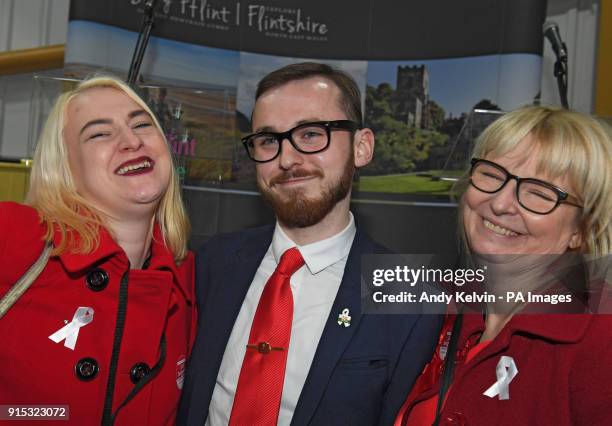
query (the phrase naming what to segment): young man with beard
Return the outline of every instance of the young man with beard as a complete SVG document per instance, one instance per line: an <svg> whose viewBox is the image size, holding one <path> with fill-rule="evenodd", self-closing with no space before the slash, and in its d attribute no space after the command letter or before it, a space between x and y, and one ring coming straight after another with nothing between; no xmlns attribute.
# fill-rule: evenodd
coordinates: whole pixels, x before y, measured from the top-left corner
<svg viewBox="0 0 612 426"><path fill-rule="evenodd" d="M324 64L304 63L290 65L269 74L259 83L252 118L253 133L243 139L250 158L256 162L257 182L261 192L276 213L276 225L213 237L199 252L197 268L198 301L201 314L197 338L188 369L178 424L197 425L360 425L391 424L411 386L433 351L439 326L437 319L414 315L360 315L360 255L386 252L357 228L349 208L354 170L371 162L375 139L371 129L363 128L359 88L349 76Z"/></svg>

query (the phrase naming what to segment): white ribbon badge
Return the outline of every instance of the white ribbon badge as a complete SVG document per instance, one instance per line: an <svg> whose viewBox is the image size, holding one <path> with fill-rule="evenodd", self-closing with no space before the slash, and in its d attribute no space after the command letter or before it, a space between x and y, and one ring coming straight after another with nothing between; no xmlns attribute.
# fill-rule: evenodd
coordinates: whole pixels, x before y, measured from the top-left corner
<svg viewBox="0 0 612 426"><path fill-rule="evenodd" d="M509 393L509 384L519 372L512 357L506 356L502 356L499 361L496 367L496 373L497 381L482 394L492 398L499 395L499 400L507 400L510 398Z"/></svg>
<svg viewBox="0 0 612 426"><path fill-rule="evenodd" d="M56 343L58 343L65 339L64 346L72 350L74 350L77 340L80 328L92 322L94 314L93 308L89 307L79 307L76 311L71 322L67 324L56 332L49 336L50 339Z"/></svg>

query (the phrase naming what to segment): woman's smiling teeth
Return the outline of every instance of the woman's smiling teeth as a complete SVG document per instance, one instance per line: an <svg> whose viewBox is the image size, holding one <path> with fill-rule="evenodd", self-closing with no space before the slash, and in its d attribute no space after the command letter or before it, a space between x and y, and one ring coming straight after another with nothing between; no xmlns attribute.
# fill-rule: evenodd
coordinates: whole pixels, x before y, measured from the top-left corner
<svg viewBox="0 0 612 426"><path fill-rule="evenodd" d="M120 168L117 172L117 174L122 175L123 175L131 171L147 168L151 167L151 162L150 162L146 160L139 163L125 166Z"/></svg>
<svg viewBox="0 0 612 426"><path fill-rule="evenodd" d="M492 223L485 219L483 219L483 223L486 228L492 231L497 234L507 236L518 236L519 234L515 232L505 228L499 226Z"/></svg>

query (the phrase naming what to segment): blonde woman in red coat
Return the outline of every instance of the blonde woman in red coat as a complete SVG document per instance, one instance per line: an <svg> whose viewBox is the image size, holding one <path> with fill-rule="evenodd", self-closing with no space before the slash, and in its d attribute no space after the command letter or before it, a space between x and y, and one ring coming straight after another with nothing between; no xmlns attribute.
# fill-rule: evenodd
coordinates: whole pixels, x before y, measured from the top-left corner
<svg viewBox="0 0 612 426"><path fill-rule="evenodd" d="M112 77L97 77L82 82L73 90L60 96L49 116L35 152L28 205L0 202L0 296L5 295L13 285L38 258L47 241L53 244L51 255L41 274L0 320L2 347L0 351L0 418L10 420L69 420L60 424L89 425L173 425L182 386L183 375L195 328L193 258L186 248L189 228L168 146L158 123L148 106L124 83Z"/></svg>
<svg viewBox="0 0 612 426"><path fill-rule="evenodd" d="M503 115L483 132L476 144L466 189L459 204L460 225L471 254L487 265L487 290L493 289L492 295L504 297L506 290L520 290L529 302L529 292L545 296L572 294L559 283L572 286L583 280L586 287L573 293L573 302L547 305L557 313L542 313L548 307L519 301L489 302L475 315L448 316L434 358L419 378L397 417L395 425L606 425L612 424L612 313L610 302L599 305L610 294L610 283L600 276L598 281L591 269L589 279L568 274L558 275L559 265L573 253L582 258L597 258L600 266L609 267L612 246L612 142L607 126L579 113L549 107L531 106ZM591 310L597 314L574 314ZM491 279L491 266L495 271Z"/></svg>

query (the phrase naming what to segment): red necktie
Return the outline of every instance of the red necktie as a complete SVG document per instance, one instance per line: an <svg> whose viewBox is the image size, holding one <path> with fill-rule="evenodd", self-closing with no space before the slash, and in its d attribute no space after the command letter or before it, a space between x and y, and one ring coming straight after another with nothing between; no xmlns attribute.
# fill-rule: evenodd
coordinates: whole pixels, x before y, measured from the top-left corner
<svg viewBox="0 0 612 426"><path fill-rule="evenodd" d="M286 363L289 346L293 312L293 299L290 284L290 276L303 265L304 261L298 249L293 247L283 254L277 267L264 288L253 320L246 352L242 365L229 423L232 426L257 425L276 425L278 417L284 380Z"/></svg>

